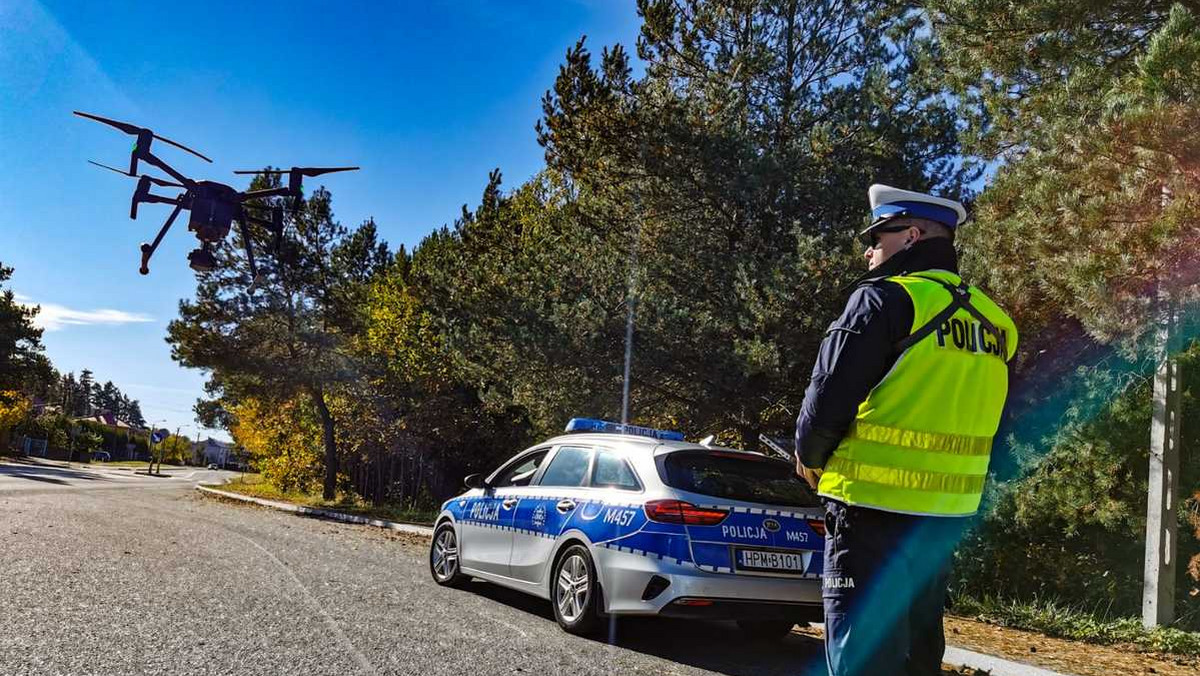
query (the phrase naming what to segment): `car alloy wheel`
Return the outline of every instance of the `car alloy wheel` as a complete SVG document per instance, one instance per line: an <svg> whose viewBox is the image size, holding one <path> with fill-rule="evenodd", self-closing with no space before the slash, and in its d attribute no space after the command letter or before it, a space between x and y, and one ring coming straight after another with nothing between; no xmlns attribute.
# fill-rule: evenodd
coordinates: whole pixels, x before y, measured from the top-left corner
<svg viewBox="0 0 1200 676"><path fill-rule="evenodd" d="M598 625L600 591L591 557L584 546L577 544L571 546L563 553L553 571L552 584L552 599L555 617L562 628L571 633L578 634L591 633Z"/></svg>
<svg viewBox="0 0 1200 676"><path fill-rule="evenodd" d="M460 569L459 562L458 543L453 526L448 523L444 523L436 531L433 538L430 551L430 570L435 582L444 586L452 586L462 582L465 578Z"/></svg>

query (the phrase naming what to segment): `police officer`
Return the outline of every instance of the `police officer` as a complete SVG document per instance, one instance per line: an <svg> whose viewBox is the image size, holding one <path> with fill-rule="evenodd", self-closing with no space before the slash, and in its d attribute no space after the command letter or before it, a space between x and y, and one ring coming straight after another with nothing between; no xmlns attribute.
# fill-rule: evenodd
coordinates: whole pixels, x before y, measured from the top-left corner
<svg viewBox="0 0 1200 676"><path fill-rule="evenodd" d="M823 586L827 665L832 675L938 674L945 646L942 622L950 560L964 521L978 510L992 444L1007 393L1007 364L1017 347L1017 331L1011 319L979 290L960 279L953 237L967 214L957 201L876 184L868 189L873 221L861 234L869 272L857 282L842 315L826 331L797 422L797 470L814 483L825 504L826 539Z"/></svg>

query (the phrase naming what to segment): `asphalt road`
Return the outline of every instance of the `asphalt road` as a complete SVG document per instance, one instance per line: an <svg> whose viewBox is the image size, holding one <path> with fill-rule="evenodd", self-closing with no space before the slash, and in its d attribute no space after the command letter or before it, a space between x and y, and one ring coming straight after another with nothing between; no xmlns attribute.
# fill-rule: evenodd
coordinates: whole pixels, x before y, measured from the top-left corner
<svg viewBox="0 0 1200 676"><path fill-rule="evenodd" d="M201 496L191 486L219 473L181 471L173 478L141 477L117 470L73 470L0 464L0 674L638 674L823 674L820 643L798 633L775 645L743 641L731 624L652 619L623 619L609 641L568 636L554 623L548 603L478 581L461 590L442 589L429 580L425 538L311 519Z"/></svg>

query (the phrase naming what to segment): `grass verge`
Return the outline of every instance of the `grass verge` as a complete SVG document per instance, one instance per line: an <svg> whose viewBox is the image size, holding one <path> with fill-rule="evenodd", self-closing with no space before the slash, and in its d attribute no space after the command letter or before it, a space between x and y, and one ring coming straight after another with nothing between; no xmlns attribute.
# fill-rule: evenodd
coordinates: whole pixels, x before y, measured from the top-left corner
<svg viewBox="0 0 1200 676"><path fill-rule="evenodd" d="M1200 656L1200 633L1169 627L1143 628L1140 619L1126 617L1116 618L1101 617L1069 604L1051 599L1038 599L1028 602L992 597L976 598L963 595L953 595L951 610L953 614L1005 627L1035 631L1049 636L1104 645L1129 644L1150 651L1189 656Z"/></svg>
<svg viewBox="0 0 1200 676"><path fill-rule="evenodd" d="M108 462L94 461L89 464L99 467L122 467L145 468L149 465L148 461L137 461L127 460L125 461L112 461ZM189 466L175 465L165 463L161 466L164 470L169 469L187 469Z"/></svg>
<svg viewBox="0 0 1200 676"><path fill-rule="evenodd" d="M373 518L431 526L437 513L435 509L420 509L388 504L378 505L371 504L352 494L340 494L333 500L326 500L318 493L308 493L297 491L282 491L262 479L260 474L249 473L215 488L245 495Z"/></svg>

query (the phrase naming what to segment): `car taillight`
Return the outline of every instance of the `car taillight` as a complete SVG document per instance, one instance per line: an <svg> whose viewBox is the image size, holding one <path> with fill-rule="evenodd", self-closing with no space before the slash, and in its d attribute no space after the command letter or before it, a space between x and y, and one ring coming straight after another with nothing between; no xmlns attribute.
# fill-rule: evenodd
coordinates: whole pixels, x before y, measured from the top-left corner
<svg viewBox="0 0 1200 676"><path fill-rule="evenodd" d="M728 510L699 507L685 501L675 500L654 500L645 503L644 510L648 519L657 522L707 526L717 525L725 519L728 514Z"/></svg>
<svg viewBox="0 0 1200 676"><path fill-rule="evenodd" d="M826 530L824 521L819 519L811 519L806 522L816 533L822 537L826 536Z"/></svg>

